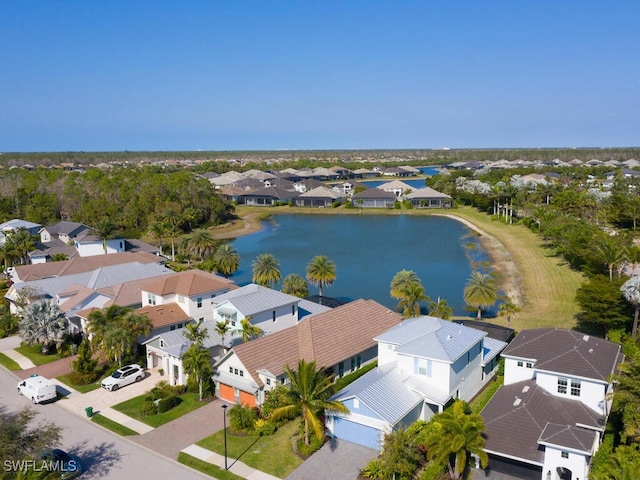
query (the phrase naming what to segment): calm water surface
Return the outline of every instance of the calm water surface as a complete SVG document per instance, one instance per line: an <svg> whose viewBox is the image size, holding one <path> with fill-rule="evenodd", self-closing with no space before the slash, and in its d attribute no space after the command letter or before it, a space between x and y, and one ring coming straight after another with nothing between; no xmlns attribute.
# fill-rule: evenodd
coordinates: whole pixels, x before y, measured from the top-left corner
<svg viewBox="0 0 640 480"><path fill-rule="evenodd" d="M241 257L240 270L231 278L240 285L251 283L251 264L260 253L272 253L280 262L282 277L294 272L305 278L306 266L315 255L326 255L336 263L336 279L333 285L324 289L324 295L345 300L372 299L393 309L398 303L389 295L389 285L394 275L403 268L417 272L431 300L443 297L454 309L454 315L468 315L464 309L463 290L471 272L469 253L475 262L486 260L486 256L469 229L458 221L442 217L391 215L367 216L349 215L275 215L273 222L265 223L263 231L234 240L233 244ZM471 243L476 247L470 252L462 246ZM310 294L318 294L318 288L310 285Z"/></svg>

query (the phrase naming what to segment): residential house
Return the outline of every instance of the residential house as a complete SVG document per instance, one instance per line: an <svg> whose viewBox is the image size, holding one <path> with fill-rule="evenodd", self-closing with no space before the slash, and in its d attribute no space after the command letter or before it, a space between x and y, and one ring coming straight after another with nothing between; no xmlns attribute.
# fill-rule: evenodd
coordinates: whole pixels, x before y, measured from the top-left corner
<svg viewBox="0 0 640 480"><path fill-rule="evenodd" d="M405 198L410 201L411 205L416 208L452 208L452 197L446 194L437 191L429 187L425 188L416 190L406 195Z"/></svg>
<svg viewBox="0 0 640 480"><path fill-rule="evenodd" d="M397 198L395 194L391 192L387 192L376 188L371 188L358 193L353 194L351 200L353 206L360 208L393 208Z"/></svg>
<svg viewBox="0 0 640 480"><path fill-rule="evenodd" d="M499 353L507 344L502 341L488 337L486 332L430 316L424 316L407 320L375 337L378 347L378 367L360 378L333 396L333 400L341 401L349 410L349 414L339 414L328 417L326 426L334 437L376 449L380 448L384 434L406 427L417 420L428 420L455 399L471 400L496 373Z"/></svg>
<svg viewBox="0 0 640 480"><path fill-rule="evenodd" d="M499 473L512 474L521 478L547 480L567 479L584 480L588 478L590 462L601 441L610 408L612 387L609 378L621 360L621 350L618 344L570 330L554 328L523 330L501 354L505 360L504 384L481 412L487 428L485 450L489 455L488 479Z"/></svg>
<svg viewBox="0 0 640 480"><path fill-rule="evenodd" d="M344 198L344 195L328 188L323 185L301 194L295 199L296 206L304 206L324 208L331 208L334 202L341 203Z"/></svg>
<svg viewBox="0 0 640 480"><path fill-rule="evenodd" d="M58 240L65 244L69 244L75 241L78 237L90 232L91 228L83 224L75 222L62 221L54 225L45 227L40 230L40 238L42 243L46 243Z"/></svg>
<svg viewBox="0 0 640 480"><path fill-rule="evenodd" d="M214 366L214 379L218 396L230 402L254 406L262 404L268 391L287 381L285 366L295 369L299 360L316 361L317 365L325 367L340 377L374 360L377 354L376 344L372 338L402 321L401 316L372 300L361 299L330 310L307 317L294 326L249 342L238 345L229 350Z"/></svg>
<svg viewBox="0 0 640 480"><path fill-rule="evenodd" d="M34 223L19 219L13 219L0 224L0 245L4 245L7 237L18 230L24 229L32 235L36 235L42 227L40 224Z"/></svg>
<svg viewBox="0 0 640 480"><path fill-rule="evenodd" d="M243 194L238 196L239 203L255 206L273 206L279 204L285 204L293 201L298 195L298 193L276 187L265 187L260 189L248 191Z"/></svg>
<svg viewBox="0 0 640 480"><path fill-rule="evenodd" d="M375 188L382 190L386 192L390 192L394 194L397 199L403 196L416 190L415 188L399 180L392 180L394 181L387 182L376 187Z"/></svg>

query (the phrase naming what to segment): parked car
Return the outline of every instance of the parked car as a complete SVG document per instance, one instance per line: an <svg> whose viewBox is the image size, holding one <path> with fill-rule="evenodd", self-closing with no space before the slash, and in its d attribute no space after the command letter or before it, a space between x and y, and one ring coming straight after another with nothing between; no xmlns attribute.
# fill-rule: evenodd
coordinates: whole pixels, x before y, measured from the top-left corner
<svg viewBox="0 0 640 480"><path fill-rule="evenodd" d="M58 478L66 480L74 478L83 473L84 469L82 464L79 458L60 449L47 449L39 454L36 460L35 468L43 472L50 472L46 478Z"/></svg>
<svg viewBox="0 0 640 480"><path fill-rule="evenodd" d="M109 391L115 391L122 387L132 383L141 381L145 376L142 367L136 364L132 364L120 368L109 377L102 380L101 385L104 388Z"/></svg>
<svg viewBox="0 0 640 480"><path fill-rule="evenodd" d="M39 375L35 375L18 382L17 387L18 393L30 399L35 404L41 403L45 401L57 399L57 393L55 384L45 377Z"/></svg>

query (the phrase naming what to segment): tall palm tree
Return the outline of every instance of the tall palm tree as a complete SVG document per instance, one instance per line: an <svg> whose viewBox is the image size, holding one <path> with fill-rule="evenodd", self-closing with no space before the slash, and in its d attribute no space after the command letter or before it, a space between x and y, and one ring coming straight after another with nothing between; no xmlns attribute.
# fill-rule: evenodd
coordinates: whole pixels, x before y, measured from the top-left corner
<svg viewBox="0 0 640 480"><path fill-rule="evenodd" d="M467 404L460 400L456 400L452 406L443 412L436 415L431 419L434 427L425 440L425 446L428 458L433 461L443 464L447 467L450 478L455 479L461 478L468 465L470 454L478 455L482 467L486 468L488 461L488 456L484 449L484 439L482 435L485 430L483 419L477 414L473 413Z"/></svg>
<svg viewBox="0 0 640 480"><path fill-rule="evenodd" d="M453 314L453 308L449 306L446 300L438 297L437 301L430 302L429 309L429 315L445 320L449 320Z"/></svg>
<svg viewBox="0 0 640 480"><path fill-rule="evenodd" d="M148 234L152 237L158 240L159 244L160 252L161 256L164 256L163 248L163 242L164 238L168 235L169 227L167 223L161 220L157 219L149 224L148 230Z"/></svg>
<svg viewBox="0 0 640 480"><path fill-rule="evenodd" d="M640 310L640 277L636 276L633 276L622 285L620 289L625 299L634 306L634 314L632 330L632 337L636 338L638 327L638 321Z"/></svg>
<svg viewBox="0 0 640 480"><path fill-rule="evenodd" d="M421 283L411 283L404 289L403 296L400 300L397 307L398 311L402 311L404 319L405 318L419 317L421 313L421 307L420 303L423 301L428 302L430 301L429 297L425 294L424 288Z"/></svg>
<svg viewBox="0 0 640 480"><path fill-rule="evenodd" d="M93 232L102 240L103 246L104 254L107 254L107 240L113 237L114 232L117 230L117 226L107 217L103 217L93 229L92 227Z"/></svg>
<svg viewBox="0 0 640 480"><path fill-rule="evenodd" d="M227 278L238 270L240 261L240 256L235 248L229 243L225 243L217 248L213 259L217 271Z"/></svg>
<svg viewBox="0 0 640 480"><path fill-rule="evenodd" d="M0 261L2 261L3 271L6 272L8 268L12 266L15 260L20 259L20 253L15 246L10 241L5 241L4 245L0 245Z"/></svg>
<svg viewBox="0 0 640 480"><path fill-rule="evenodd" d="M185 352L182 357L183 368L188 375L195 375L198 383L199 393L199 400L203 401L203 380L212 374L211 357L208 350L196 344L192 344Z"/></svg>
<svg viewBox="0 0 640 480"><path fill-rule="evenodd" d="M319 296L323 297L323 286L331 286L335 280L336 276L336 267L334 262L324 255L320 255L314 257L309 263L306 268L306 277L312 284L319 287Z"/></svg>
<svg viewBox="0 0 640 480"><path fill-rule="evenodd" d="M127 333L127 337L136 355L138 351L138 339L139 337L148 335L152 330L153 326L147 315L141 315L137 314L132 311L128 311L121 319L123 328Z"/></svg>
<svg viewBox="0 0 640 480"><path fill-rule="evenodd" d="M217 334L221 337L221 343L224 348L224 340L226 335L230 330L230 325L225 321L219 321L217 322L216 323L215 330Z"/></svg>
<svg viewBox="0 0 640 480"><path fill-rule="evenodd" d="M167 235L171 238L172 252L172 261L175 261L175 239L182 233L181 226L183 223L183 218L181 214L177 211L172 209L167 211L161 219L167 226Z"/></svg>
<svg viewBox="0 0 640 480"><path fill-rule="evenodd" d="M616 265L618 265L625 261L627 255L626 246L622 244L622 242L609 235L603 235L594 242L596 256L604 265L607 269L609 274L609 279L613 280L613 271Z"/></svg>
<svg viewBox="0 0 640 480"><path fill-rule="evenodd" d="M499 310L501 316L506 316L507 324L510 324L511 319L514 315L520 311L520 307L514 303L508 300L501 304Z"/></svg>
<svg viewBox="0 0 640 480"><path fill-rule="evenodd" d="M288 275L284 278L281 291L288 294L301 298L305 298L309 295L309 291L308 286L306 280L299 275L293 273Z"/></svg>
<svg viewBox="0 0 640 480"><path fill-rule="evenodd" d="M280 265L275 256L269 253L263 253L258 255L252 264L252 281L260 285L272 288L275 283L279 282L281 278Z"/></svg>
<svg viewBox="0 0 640 480"><path fill-rule="evenodd" d="M242 338L243 342L246 342L256 337L260 336L262 332L260 328L256 326L251 323L251 316L248 317L241 320Z"/></svg>
<svg viewBox="0 0 640 480"><path fill-rule="evenodd" d="M396 273L391 282L390 287L390 293L392 298L398 299L402 299L404 295L404 290L410 285L416 283L421 283L420 279L414 271L406 270L404 269Z"/></svg>
<svg viewBox="0 0 640 480"><path fill-rule="evenodd" d="M297 370L293 371L289 366L285 367L286 373L290 381L289 389L285 394L284 405L277 408L272 412L270 418L274 421L300 415L304 424L304 436L305 444L310 445L310 431L319 439L324 438L324 425L318 416L324 412L349 413L348 408L338 401L328 400L333 391L333 375L327 375L324 368L317 369L315 360L308 362L303 359L298 362Z"/></svg>
<svg viewBox="0 0 640 480"><path fill-rule="evenodd" d="M463 296L464 300L468 305L477 309L477 319L481 319L482 309L494 304L497 298L498 290L494 276L490 274L473 271L465 287Z"/></svg>
<svg viewBox="0 0 640 480"><path fill-rule="evenodd" d="M68 323L64 314L53 300L45 299L31 303L24 308L21 314L22 318L19 323L19 333L26 344L41 344L43 354L47 354L53 344L58 348L63 344L67 331Z"/></svg>
<svg viewBox="0 0 640 480"><path fill-rule="evenodd" d="M201 260L203 260L208 255L214 252L217 242L209 231L205 229L196 229L188 236L188 248L190 252Z"/></svg>
<svg viewBox="0 0 640 480"><path fill-rule="evenodd" d="M204 343L204 341L208 336L208 328L202 328L202 323L198 322L196 323L187 323L182 333L185 338L192 344L200 346Z"/></svg>

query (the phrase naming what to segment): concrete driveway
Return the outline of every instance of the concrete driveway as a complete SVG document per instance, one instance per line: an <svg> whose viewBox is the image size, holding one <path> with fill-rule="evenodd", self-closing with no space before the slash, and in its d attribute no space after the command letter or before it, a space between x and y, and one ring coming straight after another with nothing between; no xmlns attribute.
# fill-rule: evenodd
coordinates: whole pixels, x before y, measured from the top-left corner
<svg viewBox="0 0 640 480"><path fill-rule="evenodd" d="M318 480L319 478L337 480L353 480L357 478L361 470L367 463L378 455L378 451L349 442L342 440L337 440L333 441L327 441L323 447L309 458L299 467L287 476L285 480Z"/></svg>

